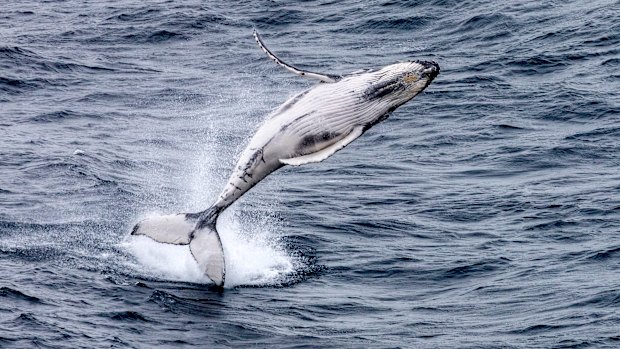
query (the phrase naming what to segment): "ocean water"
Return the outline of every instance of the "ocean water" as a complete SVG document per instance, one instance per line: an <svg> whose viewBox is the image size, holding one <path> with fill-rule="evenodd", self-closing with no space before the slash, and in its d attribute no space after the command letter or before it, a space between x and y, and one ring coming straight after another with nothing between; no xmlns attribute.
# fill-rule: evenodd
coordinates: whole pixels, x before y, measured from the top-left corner
<svg viewBox="0 0 620 349"><path fill-rule="evenodd" d="M7 1L0 2L0 348L280 347L285 348L620 348L620 3L616 1L303 1L210 2L206 1ZM276 171L227 211L218 223L228 260L227 288L219 291L196 268L186 247L158 245L146 238L128 238L133 224L151 214L199 211L210 205L225 183L240 152L266 115L295 93L314 85L268 61L251 36L255 26L271 49L288 62L310 70L338 74L414 59L436 60L442 72L427 90L326 162Z"/></svg>

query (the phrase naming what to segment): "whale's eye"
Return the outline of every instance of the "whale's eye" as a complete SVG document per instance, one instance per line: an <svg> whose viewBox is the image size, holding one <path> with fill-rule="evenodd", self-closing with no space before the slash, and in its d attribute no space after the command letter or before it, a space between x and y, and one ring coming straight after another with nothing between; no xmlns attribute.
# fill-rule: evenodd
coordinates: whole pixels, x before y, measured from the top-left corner
<svg viewBox="0 0 620 349"><path fill-rule="evenodd" d="M405 83L410 84L411 84L419 80L419 78L416 74L412 74L408 73L410 74L406 74L403 79Z"/></svg>

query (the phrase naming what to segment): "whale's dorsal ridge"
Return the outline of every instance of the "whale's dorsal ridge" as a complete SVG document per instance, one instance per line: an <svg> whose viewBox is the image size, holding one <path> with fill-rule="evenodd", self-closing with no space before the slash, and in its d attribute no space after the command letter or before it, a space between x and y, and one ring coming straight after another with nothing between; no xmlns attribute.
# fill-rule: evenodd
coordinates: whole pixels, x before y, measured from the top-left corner
<svg viewBox="0 0 620 349"><path fill-rule="evenodd" d="M300 69L284 62L268 49L264 43L261 36L255 28L253 34L256 41L259 46L267 55L267 56L277 64L283 67L296 75L318 80L322 82L329 83L333 83L338 81L343 78L338 75L317 73L315 72Z"/></svg>

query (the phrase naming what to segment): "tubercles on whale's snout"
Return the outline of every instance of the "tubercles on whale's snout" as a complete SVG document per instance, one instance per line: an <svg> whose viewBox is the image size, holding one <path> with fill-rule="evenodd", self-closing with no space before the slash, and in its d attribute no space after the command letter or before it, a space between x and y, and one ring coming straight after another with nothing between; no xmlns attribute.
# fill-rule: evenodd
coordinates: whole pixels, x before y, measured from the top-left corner
<svg viewBox="0 0 620 349"><path fill-rule="evenodd" d="M434 61L415 61L418 63L422 65L424 69L423 73L427 74L432 79L437 76L440 72L440 69L439 64Z"/></svg>

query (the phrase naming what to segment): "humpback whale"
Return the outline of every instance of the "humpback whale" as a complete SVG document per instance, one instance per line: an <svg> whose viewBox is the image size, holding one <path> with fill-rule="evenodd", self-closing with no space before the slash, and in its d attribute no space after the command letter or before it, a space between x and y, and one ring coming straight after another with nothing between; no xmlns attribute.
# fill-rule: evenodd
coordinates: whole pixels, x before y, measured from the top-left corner
<svg viewBox="0 0 620 349"><path fill-rule="evenodd" d="M395 63L376 70L367 69L344 75L324 74L300 69L283 61L267 48L258 32L254 30L254 37L260 48L278 65L297 75L319 81L316 85L292 97L270 114L258 129L241 155L220 195L210 207L203 211L195 213L183 213L147 218L136 224L131 235L144 235L162 243L189 245L190 250L200 269L218 286L223 287L226 276L226 266L223 248L216 226L218 216L228 207L268 175L285 165L296 166L323 161L352 142L374 125L384 120L397 108L410 100L425 89L439 73L440 67L436 62L419 60Z"/></svg>

